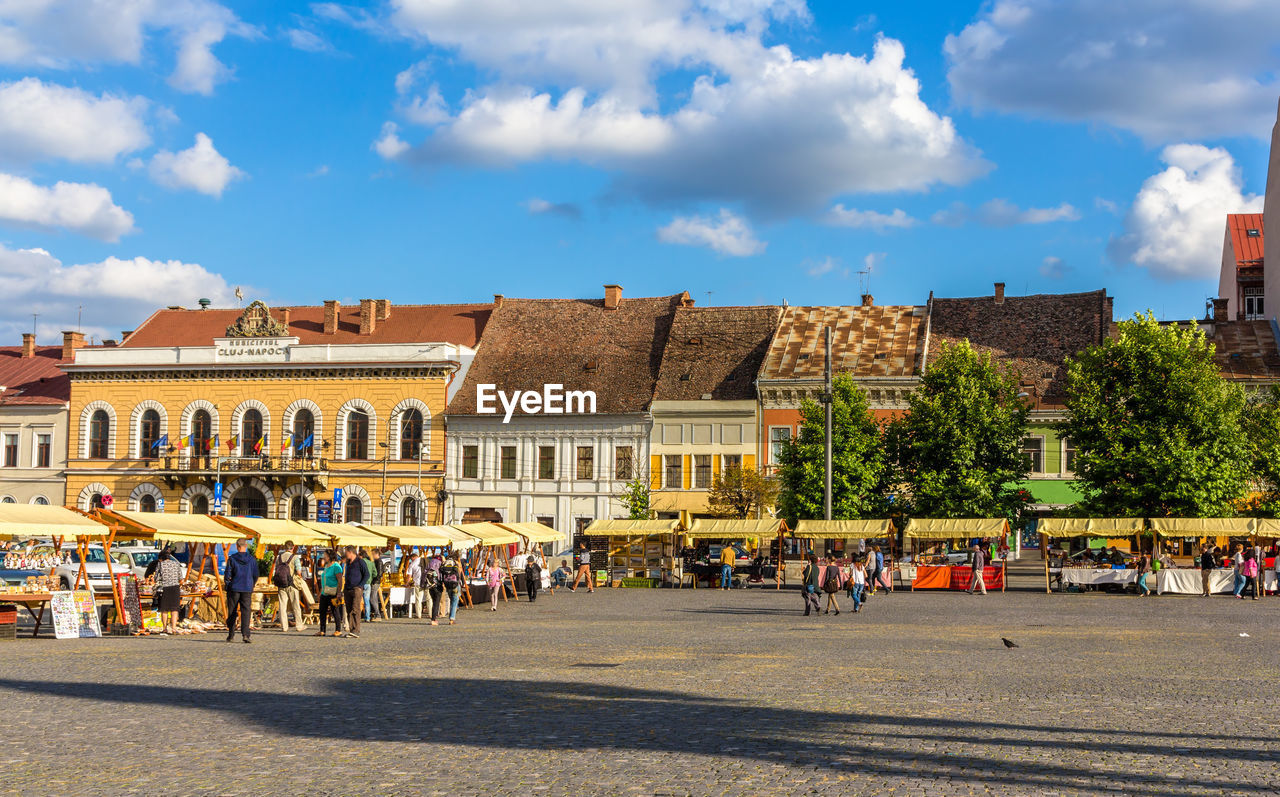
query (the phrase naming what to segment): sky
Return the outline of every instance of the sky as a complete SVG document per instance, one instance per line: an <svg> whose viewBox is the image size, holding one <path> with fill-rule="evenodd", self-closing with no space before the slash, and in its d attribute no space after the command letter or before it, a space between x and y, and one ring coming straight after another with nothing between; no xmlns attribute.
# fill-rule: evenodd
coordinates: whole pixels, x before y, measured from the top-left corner
<svg viewBox="0 0 1280 797"><path fill-rule="evenodd" d="M1199 316L1216 289L1226 212L1261 211L1270 135L1280 94L1280 4L1270 0L902 0L859 3L794 0L398 0L360 5L159 0L0 0L0 297L0 344L35 328L42 344L77 326L97 338L117 338L162 305L237 306L235 292L276 306L387 297L399 304L489 301L495 293L527 297L600 297L603 283L621 283L626 297L688 292L700 304L854 304L868 290L879 304L923 304L929 296L984 296L1001 280L1010 294L1108 290L1120 318L1148 308L1164 319Z"/></svg>

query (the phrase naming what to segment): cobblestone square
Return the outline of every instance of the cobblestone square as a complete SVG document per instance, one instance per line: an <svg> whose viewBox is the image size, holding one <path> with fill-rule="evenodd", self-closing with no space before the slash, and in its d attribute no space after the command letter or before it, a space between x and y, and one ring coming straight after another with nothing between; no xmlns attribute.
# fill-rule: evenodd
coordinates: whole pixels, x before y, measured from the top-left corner
<svg viewBox="0 0 1280 797"><path fill-rule="evenodd" d="M797 591L619 590L555 594L486 611L463 611L455 628L402 619L369 625L359 641L262 630L250 645L225 643L221 634L167 639L21 640L0 646L0 695L8 746L3 756L4 794L282 794L571 794L696 795L724 794L1274 794L1280 791L1277 636L1280 601L1042 593L1035 562L1020 566L1009 593L977 597L956 593L901 592L871 599L864 612L804 618Z"/></svg>

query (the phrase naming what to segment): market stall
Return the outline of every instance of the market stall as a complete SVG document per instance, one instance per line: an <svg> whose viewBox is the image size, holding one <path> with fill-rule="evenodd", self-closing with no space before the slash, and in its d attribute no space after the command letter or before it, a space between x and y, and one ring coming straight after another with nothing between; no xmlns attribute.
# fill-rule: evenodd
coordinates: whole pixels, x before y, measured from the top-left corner
<svg viewBox="0 0 1280 797"><path fill-rule="evenodd" d="M1113 540L1132 537L1143 533L1145 523L1143 518L1040 518L1037 523L1037 532L1042 538L1042 550L1049 550L1048 542L1052 540L1087 538ZM1117 585L1124 586L1137 581L1137 571L1130 568L1108 566L1095 568L1090 562L1077 564L1064 555L1058 560L1051 556L1044 559L1046 592L1050 592L1052 583L1056 581L1064 590L1069 584L1080 587Z"/></svg>
<svg viewBox="0 0 1280 797"><path fill-rule="evenodd" d="M1254 541L1259 535L1259 527L1268 528L1263 521L1250 518L1153 518L1149 521L1153 533L1163 539L1181 539L1194 538L1199 544L1208 538L1218 541L1228 541L1232 538L1247 538ZM1199 595L1203 594L1202 572L1198 566L1190 568L1167 568L1159 570L1156 575L1156 593L1161 594L1184 594ZM1210 573L1210 593L1231 593L1234 588L1234 574L1230 568L1219 568Z"/></svg>
<svg viewBox="0 0 1280 797"><path fill-rule="evenodd" d="M1268 518L1259 518L1254 520L1255 543L1260 544L1265 540L1269 540L1273 545L1280 541L1280 519ZM1278 557L1264 558L1263 565L1265 566L1261 582L1264 593L1280 591L1280 584L1277 579L1276 564Z"/></svg>
<svg viewBox="0 0 1280 797"><path fill-rule="evenodd" d="M970 565L952 561L947 554L921 552L926 545L960 541L959 550L968 549L971 540L979 538L1005 538L1009 533L1009 524L1006 518L970 518L966 519L942 518L917 519L910 519L903 533L904 541L910 540L912 545L912 563L914 570L910 579L911 589L937 589L966 590L973 578ZM984 583L987 589L1005 591L1006 563L1003 559L997 564L991 561L983 569Z"/></svg>
<svg viewBox="0 0 1280 797"><path fill-rule="evenodd" d="M266 550L292 542L297 546L310 546L330 547L333 538L327 530L323 533L291 520L244 517L211 516L218 522L231 530L239 532L243 538L252 538L254 545L254 556L261 560ZM278 598L278 590L267 577L260 577L253 598L253 612L265 611L267 599Z"/></svg>
<svg viewBox="0 0 1280 797"><path fill-rule="evenodd" d="M847 542L854 540L885 539L890 545L898 532L892 520L886 519L798 520L796 528L789 534L792 538L812 541L841 539ZM887 571L881 584L886 588L892 590L892 581ZM784 584L786 580L785 565L779 568L779 580ZM892 549L884 551L886 562L891 561L893 558Z"/></svg>
<svg viewBox="0 0 1280 797"><path fill-rule="evenodd" d="M614 586L654 586L660 584L678 585L681 581L682 563L678 556L676 534L680 521L673 519L637 520L623 519L613 520L606 519L593 521L584 532L584 536L607 539L607 567Z"/></svg>
<svg viewBox="0 0 1280 797"><path fill-rule="evenodd" d="M495 523L485 522L472 523L451 524L454 529L478 540L476 554L470 568L469 577L478 578L480 564L484 563L491 556L502 565L515 600L519 601L519 596L511 570L508 546L521 543L521 537ZM505 603L507 599L504 591L502 596Z"/></svg>
<svg viewBox="0 0 1280 797"><path fill-rule="evenodd" d="M564 535L552 528L537 522L518 522L514 523L499 523L498 525L521 536L525 541L525 556L535 556L540 565L545 578L549 580L550 569L547 564L544 548L545 544L563 542Z"/></svg>
<svg viewBox="0 0 1280 797"><path fill-rule="evenodd" d="M776 539L780 557L783 549L782 540L788 529L785 521L779 518L753 519L714 519L698 518L683 535L690 544L702 541L717 541L723 545L736 540L749 541L754 540L756 550L767 549ZM685 574L695 573L694 585L699 577L707 577L713 581L720 575L719 557L714 555L714 550L708 547L709 562L704 564L697 559L684 561ZM735 574L748 573L751 566L749 559L745 564L740 556L734 568ZM781 576L775 576L775 587L781 589ZM786 563L779 561L779 572Z"/></svg>

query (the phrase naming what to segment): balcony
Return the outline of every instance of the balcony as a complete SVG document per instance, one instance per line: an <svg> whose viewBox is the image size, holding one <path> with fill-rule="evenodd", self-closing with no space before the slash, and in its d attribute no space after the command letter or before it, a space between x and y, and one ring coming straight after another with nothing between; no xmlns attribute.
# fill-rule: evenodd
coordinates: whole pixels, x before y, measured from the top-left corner
<svg viewBox="0 0 1280 797"><path fill-rule="evenodd" d="M253 456L216 457L211 456L167 455L155 459L145 460L147 468L163 478L170 487L181 487L194 482L215 480L220 476L224 479L229 476L253 476L261 478L269 484L284 483L292 478L301 478L311 489L326 487L330 461L324 458Z"/></svg>

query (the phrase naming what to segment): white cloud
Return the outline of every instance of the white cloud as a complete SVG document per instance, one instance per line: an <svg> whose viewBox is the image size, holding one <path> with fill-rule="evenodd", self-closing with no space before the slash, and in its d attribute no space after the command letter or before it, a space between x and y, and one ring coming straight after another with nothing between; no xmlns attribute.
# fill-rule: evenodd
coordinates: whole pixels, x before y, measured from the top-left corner
<svg viewBox="0 0 1280 797"><path fill-rule="evenodd" d="M744 219L722 207L717 217L692 216L675 218L667 225L658 229L658 239L664 243L708 247L721 254L740 257L764 253L767 244L756 239L753 231Z"/></svg>
<svg viewBox="0 0 1280 797"><path fill-rule="evenodd" d="M233 301L232 289L223 277L200 266L175 260L163 261L139 257L127 259L111 257L99 262L67 266L44 249L9 249L0 244L0 291L7 299L0 308L0 338L15 339L21 331L30 331L31 313L39 313L40 335L48 340L54 340L61 329L76 329L77 317L82 308L85 331L103 337L118 338L120 330L137 325L158 307L174 304L193 306L199 297L211 298L215 305L229 306Z"/></svg>
<svg viewBox="0 0 1280 797"><path fill-rule="evenodd" d="M864 268L869 274L884 261L887 256L887 252L870 252L864 258Z"/></svg>
<svg viewBox="0 0 1280 797"><path fill-rule="evenodd" d="M1243 194L1241 175L1231 155L1224 149L1192 144L1166 146L1160 155L1167 168L1145 180L1126 217L1124 234L1109 241L1108 252L1115 261L1145 267L1155 276L1167 279L1198 279L1216 277L1220 267L1225 214L1262 211L1262 196Z"/></svg>
<svg viewBox="0 0 1280 797"><path fill-rule="evenodd" d="M1046 256L1043 260L1039 268L1039 274L1046 279L1057 280L1063 279L1075 270L1065 263L1064 259L1054 256Z"/></svg>
<svg viewBox="0 0 1280 797"><path fill-rule="evenodd" d="M837 204L828 211L825 218L827 224L834 226L871 229L882 232L889 228L906 228L919 224L918 220L910 216L900 209L896 209L887 215L876 211L847 208L842 204Z"/></svg>
<svg viewBox="0 0 1280 797"><path fill-rule="evenodd" d="M581 208L573 203L558 203L535 197L528 200L523 204L530 213L536 215L555 215L576 220L581 218L582 214Z"/></svg>
<svg viewBox="0 0 1280 797"><path fill-rule="evenodd" d="M0 160L22 162L56 159L85 163L109 163L119 156L146 147L150 142L144 119L147 108L146 100L105 94L97 95L28 77L15 82L0 83Z"/></svg>
<svg viewBox="0 0 1280 797"><path fill-rule="evenodd" d="M1103 123L1132 131L1152 142L1241 135L1265 137L1271 127L1280 81L1276 31L1280 29L1280 4L1272 0L1233 0L1229 2L1146 0L995 0L958 34L948 36L944 44L953 96L961 106L1027 114L1042 118Z"/></svg>
<svg viewBox="0 0 1280 797"><path fill-rule="evenodd" d="M120 236L134 231L132 214L113 203L109 190L94 184L59 182L51 187L39 186L24 178L0 173L0 222L25 226L59 228L108 241L117 241Z"/></svg>
<svg viewBox="0 0 1280 797"><path fill-rule="evenodd" d="M316 178L326 176L330 173L330 167L326 164L321 164L306 175L307 177Z"/></svg>
<svg viewBox="0 0 1280 797"><path fill-rule="evenodd" d="M807 273L809 276L817 278L833 272L840 264L840 259L831 256L827 256L820 262L808 268Z"/></svg>
<svg viewBox="0 0 1280 797"><path fill-rule="evenodd" d="M1020 208L1006 200L997 198L985 202L975 210L971 209L963 203L955 203L947 209L936 212L931 218L932 223L948 226L959 226L967 223L974 222L991 227L1005 227L1028 224L1041 224L1062 221L1074 221L1080 218L1079 211L1070 204L1063 203L1055 207L1045 208Z"/></svg>
<svg viewBox="0 0 1280 797"><path fill-rule="evenodd" d="M372 147L377 154L386 160L393 160L399 157L409 150L410 146L398 136L398 126L393 122L384 122L380 136L374 143Z"/></svg>
<svg viewBox="0 0 1280 797"><path fill-rule="evenodd" d="M240 21L232 11L212 0L132 0L128 2L102 2L98 0L9 0L0 4L0 65L67 69L78 65L143 63L148 36L155 31L163 31L176 51L176 64L168 82L177 90L210 94L215 84L227 78L231 71L213 55L212 48L229 36L257 37L257 29Z"/></svg>
<svg viewBox="0 0 1280 797"><path fill-rule="evenodd" d="M305 52L320 53L332 52L333 48L330 43L314 31L301 27L286 29L283 34L291 47Z"/></svg>
<svg viewBox="0 0 1280 797"><path fill-rule="evenodd" d="M245 177L245 173L233 165L215 149L210 138L205 133L197 133L193 147L175 153L164 150L157 153L150 162L149 172L153 180L163 186L176 190L189 189L214 197L219 197L231 181Z"/></svg>

